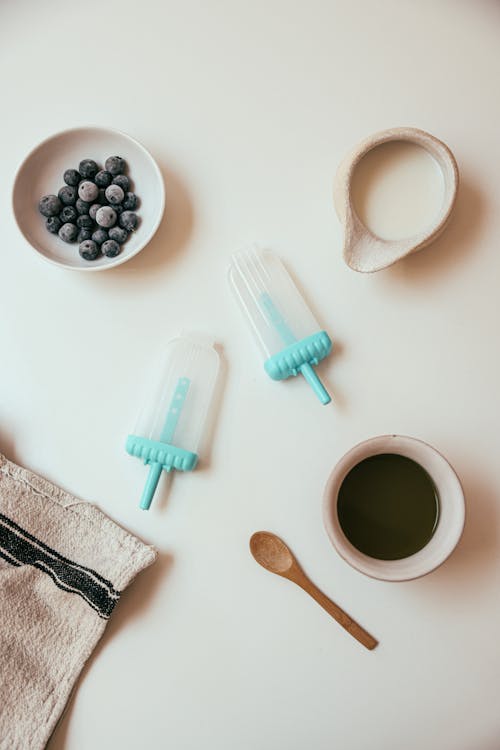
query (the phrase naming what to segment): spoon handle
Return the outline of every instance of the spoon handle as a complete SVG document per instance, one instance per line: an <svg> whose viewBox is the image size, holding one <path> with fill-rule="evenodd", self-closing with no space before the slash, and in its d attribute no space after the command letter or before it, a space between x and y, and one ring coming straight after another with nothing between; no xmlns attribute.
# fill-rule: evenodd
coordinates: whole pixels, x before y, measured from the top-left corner
<svg viewBox="0 0 500 750"><path fill-rule="evenodd" d="M379 642L358 624L344 611L332 601L304 575L300 580L295 579L295 582L305 591L347 631L351 635L369 650L374 649Z"/></svg>

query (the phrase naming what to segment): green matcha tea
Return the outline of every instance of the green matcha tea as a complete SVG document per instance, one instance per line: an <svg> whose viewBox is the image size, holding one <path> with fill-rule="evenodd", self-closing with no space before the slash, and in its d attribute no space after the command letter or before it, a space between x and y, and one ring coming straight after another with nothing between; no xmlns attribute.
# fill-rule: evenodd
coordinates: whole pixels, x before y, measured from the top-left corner
<svg viewBox="0 0 500 750"><path fill-rule="evenodd" d="M338 494L337 511L342 530L353 546L366 555L383 560L393 560L405 558L421 550L432 537L437 525L439 514L439 502L436 488L430 476L417 462L397 454L381 454L366 458L350 470L343 481Z"/></svg>

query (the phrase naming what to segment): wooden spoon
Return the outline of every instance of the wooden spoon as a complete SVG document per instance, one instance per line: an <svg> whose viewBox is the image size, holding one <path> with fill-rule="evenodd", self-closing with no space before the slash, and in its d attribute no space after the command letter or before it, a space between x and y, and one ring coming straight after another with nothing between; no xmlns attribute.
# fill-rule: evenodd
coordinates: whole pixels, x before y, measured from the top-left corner
<svg viewBox="0 0 500 750"><path fill-rule="evenodd" d="M311 596L349 633L368 649L372 650L376 647L378 642L339 607L320 591L305 574L287 545L275 534L265 531L261 531L253 534L250 540L250 551L257 562L269 571L288 579L294 582Z"/></svg>

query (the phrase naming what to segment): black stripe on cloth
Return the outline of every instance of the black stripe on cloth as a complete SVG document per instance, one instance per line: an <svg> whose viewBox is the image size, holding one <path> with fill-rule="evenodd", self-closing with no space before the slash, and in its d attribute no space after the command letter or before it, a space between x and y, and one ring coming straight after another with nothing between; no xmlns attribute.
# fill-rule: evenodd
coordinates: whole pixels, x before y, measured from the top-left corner
<svg viewBox="0 0 500 750"><path fill-rule="evenodd" d="M9 563L14 566L19 567L21 566L21 563L20 563L9 555L5 553L0 549L0 557L5 560Z"/></svg>
<svg viewBox="0 0 500 750"><path fill-rule="evenodd" d="M106 585L110 592L120 596L120 592L115 589L110 581L106 579L95 571L82 565L75 563L62 555L55 550L51 548L43 542L32 535L11 519L0 512L0 520L4 521L9 526L21 532L23 536L29 539L58 559L90 573L101 582Z"/></svg>
<svg viewBox="0 0 500 750"><path fill-rule="evenodd" d="M90 569L86 568L63 557L34 537L2 514L0 514L0 555L13 565L30 565L48 574L60 589L78 595L104 619L108 619L120 595L112 586L112 591L100 580L100 576Z"/></svg>

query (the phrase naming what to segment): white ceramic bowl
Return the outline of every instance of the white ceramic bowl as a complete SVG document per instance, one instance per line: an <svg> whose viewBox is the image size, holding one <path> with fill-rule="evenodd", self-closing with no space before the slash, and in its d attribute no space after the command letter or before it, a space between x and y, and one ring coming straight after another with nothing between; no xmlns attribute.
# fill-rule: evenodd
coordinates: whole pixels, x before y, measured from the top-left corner
<svg viewBox="0 0 500 750"><path fill-rule="evenodd" d="M395 435L387 435L370 439L355 446L336 465L326 485L323 503L323 520L330 539L340 555L351 565L362 573L378 579L389 581L401 581L420 577L432 571L446 560L456 546L462 534L465 520L465 504L463 492L459 479L451 466L441 454L429 445L417 439ZM415 554L399 560L380 560L367 556L354 547L345 536L340 525L337 512L337 502L339 490L344 479L352 468L367 457L385 453L399 454L414 460L424 468L433 480L438 493L440 509L437 527L431 539L425 547Z"/></svg>
<svg viewBox="0 0 500 750"><path fill-rule="evenodd" d="M115 130L96 127L82 127L61 132L45 140L29 153L17 171L13 189L13 210L19 229L35 251L49 262L68 269L83 271L99 271L108 269L123 263L139 253L153 237L163 216L165 201L165 191L162 175L154 159L142 145L128 135ZM60 187L64 185L63 174L67 168L77 168L80 161L85 158L91 158L104 168L105 159L112 155L120 155L127 161L127 173L140 200L137 211L140 221L138 228L123 245L121 253L115 258L104 257L92 262L83 260L79 255L77 243L67 244L56 235L50 234L45 226L45 220L38 210L39 199L46 194L57 194Z"/></svg>
<svg viewBox="0 0 500 750"><path fill-rule="evenodd" d="M344 246L343 253L345 262L355 271L369 273L381 270L412 253L426 246L435 240L447 226L456 200L459 181L458 167L454 156L448 146L431 134L416 128L404 127L396 127L376 133L363 141L343 160L337 171L334 186L334 202L337 214L345 229ZM377 236L365 226L358 216L352 201L352 182L357 165L373 149L383 144L400 141L413 143L427 151L435 160L443 174L444 192L441 207L433 221L414 236L396 240L386 240Z"/></svg>

